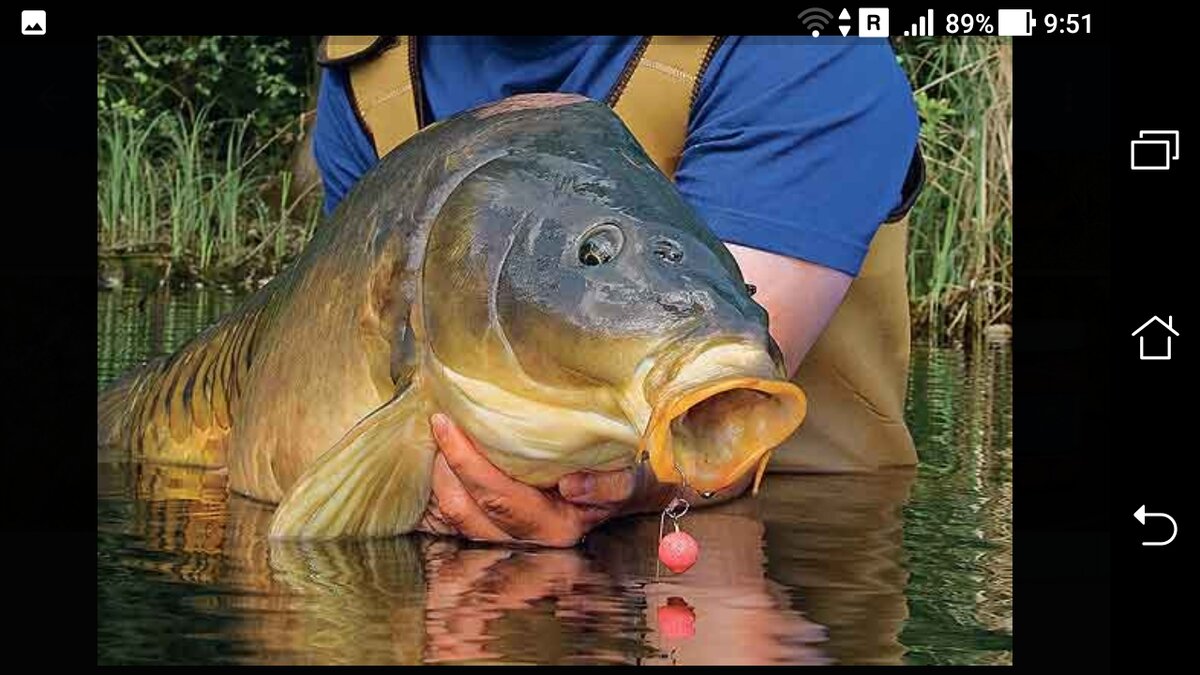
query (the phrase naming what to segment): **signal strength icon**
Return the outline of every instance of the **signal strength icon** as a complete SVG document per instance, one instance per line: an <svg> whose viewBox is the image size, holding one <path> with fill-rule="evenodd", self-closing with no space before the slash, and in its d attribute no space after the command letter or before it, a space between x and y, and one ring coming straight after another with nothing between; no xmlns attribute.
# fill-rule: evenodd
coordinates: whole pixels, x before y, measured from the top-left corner
<svg viewBox="0 0 1200 675"><path fill-rule="evenodd" d="M818 37L823 29L832 21L833 17L832 13L822 8L816 7L805 9L799 16L799 19L807 30L811 31L812 38Z"/></svg>
<svg viewBox="0 0 1200 675"><path fill-rule="evenodd" d="M934 10L930 9L925 16L920 17L917 23L912 24L911 28L903 32L904 36L934 36Z"/></svg>

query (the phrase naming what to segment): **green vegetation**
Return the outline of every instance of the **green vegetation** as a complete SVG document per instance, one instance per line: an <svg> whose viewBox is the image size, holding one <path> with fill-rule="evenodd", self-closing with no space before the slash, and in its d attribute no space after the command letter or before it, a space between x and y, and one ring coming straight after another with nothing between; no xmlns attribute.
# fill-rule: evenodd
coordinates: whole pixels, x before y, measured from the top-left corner
<svg viewBox="0 0 1200 675"><path fill-rule="evenodd" d="M315 80L314 52L317 38L309 36L148 36L100 36L98 40L98 110L136 121L147 121L163 111L183 110L190 113L203 104L210 107L214 119L250 118L251 143L261 145L289 122L294 122L306 108Z"/></svg>
<svg viewBox="0 0 1200 675"><path fill-rule="evenodd" d="M242 281L273 275L301 250L320 217L319 186L303 151L304 130L315 103L314 38L249 36L169 37L125 37L98 38L98 241L100 253L115 276L147 278L127 268L132 260L150 260L174 277ZM927 185L910 218L909 286L915 332L941 340L972 339L992 324L1012 321L1011 43L1004 38L934 38L898 39L898 57L913 83L923 120L922 145L927 167Z"/></svg>
<svg viewBox="0 0 1200 675"><path fill-rule="evenodd" d="M210 121L207 108L190 117L186 113L160 114L144 123L112 113L101 114L99 129L98 225L100 250L107 255L158 252L180 266L177 271L191 277L207 278L221 274L272 274L298 252L311 235L321 212L313 184L297 194L290 169L272 169L268 162L259 160L274 139L251 151L246 141L251 122L246 118L217 122Z"/></svg>
<svg viewBox="0 0 1200 675"><path fill-rule="evenodd" d="M984 328L997 323L1012 323L1012 53L1009 39L975 37L952 39L938 37L898 39L899 58L914 85L918 107L923 119L922 144L927 170L926 188L911 212L908 274L915 332L939 339L968 339L980 336Z"/></svg>
<svg viewBox="0 0 1200 675"><path fill-rule="evenodd" d="M122 261L104 266L108 274L118 277L140 276L128 270L131 261L158 266L176 278L242 281L273 275L302 249L321 215L317 184L311 180L296 180L290 161L303 135L303 122L314 82L311 38L236 37L99 37L100 70L98 80L98 242L102 261Z"/></svg>

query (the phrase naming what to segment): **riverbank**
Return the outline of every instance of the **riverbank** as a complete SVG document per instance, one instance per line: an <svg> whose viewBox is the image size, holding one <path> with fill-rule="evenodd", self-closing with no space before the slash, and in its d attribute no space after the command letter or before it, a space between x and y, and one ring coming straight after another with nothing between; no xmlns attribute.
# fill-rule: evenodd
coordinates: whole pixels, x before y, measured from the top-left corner
<svg viewBox="0 0 1200 675"><path fill-rule="evenodd" d="M315 226L315 221L276 228L264 237L258 234L259 228L251 226L250 231L229 262L205 265L194 251L186 250L176 256L169 242L153 242L114 247L99 247L97 254L97 285L99 290L135 289L145 291L167 287L171 289L212 288L246 291L260 287L285 269L303 249Z"/></svg>

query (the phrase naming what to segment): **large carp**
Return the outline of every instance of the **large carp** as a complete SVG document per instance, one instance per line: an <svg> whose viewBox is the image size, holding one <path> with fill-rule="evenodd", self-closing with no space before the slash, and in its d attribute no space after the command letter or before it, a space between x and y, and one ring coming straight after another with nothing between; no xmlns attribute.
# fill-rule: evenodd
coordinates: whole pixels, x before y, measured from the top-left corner
<svg viewBox="0 0 1200 675"><path fill-rule="evenodd" d="M173 354L132 371L99 396L98 441L103 446L118 446L142 460L227 467L231 490L278 505L270 530L275 537L387 536L411 531L427 505L435 450L427 418L443 410L487 449L488 460L517 480L546 488L571 471L620 469L648 459L658 480L717 492L765 465L771 450L796 430L807 408L803 392L785 377L780 352L768 334L767 314L752 300L733 256L697 217L612 111L602 104L570 94L518 96L458 115L415 135L368 172L290 268L249 298L241 307Z"/></svg>

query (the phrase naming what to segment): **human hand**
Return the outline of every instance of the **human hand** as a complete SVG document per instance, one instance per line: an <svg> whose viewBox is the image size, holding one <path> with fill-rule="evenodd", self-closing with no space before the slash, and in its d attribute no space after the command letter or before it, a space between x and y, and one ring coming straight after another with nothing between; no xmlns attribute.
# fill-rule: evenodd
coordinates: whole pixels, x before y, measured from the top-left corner
<svg viewBox="0 0 1200 675"><path fill-rule="evenodd" d="M444 415L435 413L429 422L440 451L434 461L430 502L417 529L434 534L460 536L478 541L524 543L556 547L575 546L589 530L618 514L635 512L645 502L654 500L652 480L647 480L649 472L641 467L618 471L577 473L562 478L556 489L538 489L510 478L489 462L473 441Z"/></svg>

